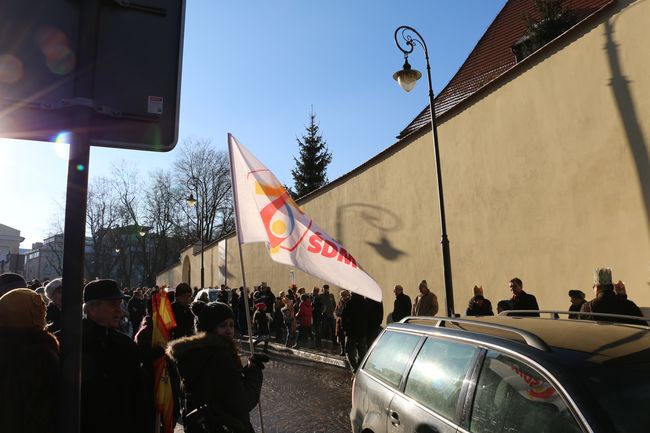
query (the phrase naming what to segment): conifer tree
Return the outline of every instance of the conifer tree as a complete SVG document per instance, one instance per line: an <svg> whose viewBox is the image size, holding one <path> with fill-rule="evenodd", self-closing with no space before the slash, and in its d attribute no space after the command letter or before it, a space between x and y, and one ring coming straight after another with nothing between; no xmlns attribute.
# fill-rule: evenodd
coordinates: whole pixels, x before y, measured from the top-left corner
<svg viewBox="0 0 650 433"><path fill-rule="evenodd" d="M326 143L319 131L319 127L315 120L316 116L312 109L310 116L310 123L306 128L306 133L301 139L297 139L299 150L299 154L298 158L294 157L296 167L291 172L294 182L294 191L296 196L300 197L312 191L321 187L327 183L327 167L330 163L332 159L332 155L328 150Z"/></svg>

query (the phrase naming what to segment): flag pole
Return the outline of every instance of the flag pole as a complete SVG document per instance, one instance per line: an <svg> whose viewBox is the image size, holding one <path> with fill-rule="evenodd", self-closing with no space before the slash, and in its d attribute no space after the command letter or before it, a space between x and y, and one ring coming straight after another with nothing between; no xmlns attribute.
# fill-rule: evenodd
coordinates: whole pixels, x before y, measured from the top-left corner
<svg viewBox="0 0 650 433"><path fill-rule="evenodd" d="M239 218L236 196L236 183L233 174L233 168L232 151L230 145L230 133L228 133L228 143L230 166L231 182L231 186L233 193L233 204L235 212L235 220L236 230L239 247L240 266L242 274L243 292L246 318L251 356L254 355L254 347L252 333L252 327L248 297L248 289L246 281L241 239L240 235ZM261 432L264 433L264 429L263 416L260 397L258 401L258 406ZM227 247L227 238L226 240L226 249Z"/></svg>

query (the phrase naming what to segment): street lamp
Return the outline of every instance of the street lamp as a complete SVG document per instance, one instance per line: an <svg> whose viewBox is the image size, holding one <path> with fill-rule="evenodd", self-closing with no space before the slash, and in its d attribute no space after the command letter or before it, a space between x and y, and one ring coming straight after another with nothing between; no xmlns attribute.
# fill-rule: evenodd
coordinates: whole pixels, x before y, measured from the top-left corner
<svg viewBox="0 0 650 433"><path fill-rule="evenodd" d="M146 234L146 230L144 228L140 228L139 233L140 237L144 237Z"/></svg>
<svg viewBox="0 0 650 433"><path fill-rule="evenodd" d="M204 279L204 253L203 230L203 208L200 204L199 213L200 246L201 260L201 270L200 272L201 288L205 288ZM201 181L197 177L193 176L187 181L188 188L196 191L198 197L198 186ZM186 199L187 205L192 209L197 203L197 198L196 200L191 192L190 194Z"/></svg>
<svg viewBox="0 0 650 433"><path fill-rule="evenodd" d="M403 68L392 76L407 93L414 88L417 81L422 75L419 71L412 69L407 58L418 44L423 48L426 60L429 95L429 104L436 169L438 192L441 232L441 240L445 286L447 316L454 317L453 290L449 241L447 235L443 189L437 130L435 116L434 96L431 81L431 71L427 47L422 37L414 28L407 26L400 26L395 31L394 38L398 48L403 52L405 61ZM397 34L401 34L405 46L401 45Z"/></svg>
<svg viewBox="0 0 650 433"><path fill-rule="evenodd" d="M115 253L118 253L119 254L121 250L119 249L121 248L116 248L114 249Z"/></svg>

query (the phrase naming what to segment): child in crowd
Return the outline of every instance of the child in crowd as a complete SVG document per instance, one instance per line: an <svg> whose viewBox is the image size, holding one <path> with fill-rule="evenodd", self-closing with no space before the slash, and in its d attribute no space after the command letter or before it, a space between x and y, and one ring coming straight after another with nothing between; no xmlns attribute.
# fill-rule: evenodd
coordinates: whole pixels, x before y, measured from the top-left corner
<svg viewBox="0 0 650 433"><path fill-rule="evenodd" d="M263 352L268 353L268 346L270 338L270 323L272 319L269 314L266 313L266 305L264 302L260 302L255 305L255 312L253 316L253 325L256 330L256 338L253 344L255 346L260 342L264 342Z"/></svg>

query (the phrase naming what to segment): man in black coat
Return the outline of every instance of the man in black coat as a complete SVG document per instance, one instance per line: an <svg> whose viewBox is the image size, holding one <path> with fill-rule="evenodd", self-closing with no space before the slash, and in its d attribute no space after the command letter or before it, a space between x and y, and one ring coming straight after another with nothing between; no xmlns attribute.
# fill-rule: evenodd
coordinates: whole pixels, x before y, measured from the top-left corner
<svg viewBox="0 0 650 433"><path fill-rule="evenodd" d="M145 389L145 381L141 368L141 362L137 346L129 337L117 331L123 315L122 306L122 293L117 283L113 280L94 280L84 287L84 315L82 330L83 345L82 362L81 397L81 433L111 433L119 431L125 433L140 433L146 430L153 413L151 390Z"/></svg>
<svg viewBox="0 0 650 433"><path fill-rule="evenodd" d="M643 315L638 306L633 302L616 294L612 283L611 268L601 268L596 270L595 274L594 289L597 297L585 303L581 307L581 313L586 313L590 312L599 313L607 313L624 315L642 317ZM590 320L600 320L614 322L643 325L647 325L648 321L637 321L633 319L617 318L611 318L592 316L581 314L579 318Z"/></svg>
<svg viewBox="0 0 650 433"><path fill-rule="evenodd" d="M535 296L527 293L523 291L523 284L521 279L516 277L511 279L509 283L510 290L513 292L513 296L511 300L512 306L512 310L539 310L539 309ZM539 313L516 313L511 316L520 316L539 317Z"/></svg>
<svg viewBox="0 0 650 433"><path fill-rule="evenodd" d="M365 298L366 312L366 320L367 326L366 335L368 347L369 347L382 330L383 314L383 303L375 301L369 298Z"/></svg>
<svg viewBox="0 0 650 433"><path fill-rule="evenodd" d="M341 313L341 317L342 327L346 337L346 355L353 373L355 373L367 349L367 344L366 337L367 327L365 315L366 309L363 296L353 292L350 299L345 305Z"/></svg>
<svg viewBox="0 0 650 433"><path fill-rule="evenodd" d="M175 289L175 299L172 305L172 310L174 314L177 326L171 331L171 339L177 339L182 337L194 335L194 316L189 307L192 301L192 290L188 283L179 283Z"/></svg>
<svg viewBox="0 0 650 433"><path fill-rule="evenodd" d="M411 312L412 308L412 304L411 300L409 296L403 293L403 287L400 285L396 285L394 289L395 299L394 304L394 308L392 314L392 318L393 322L398 322L405 317L409 316Z"/></svg>

